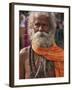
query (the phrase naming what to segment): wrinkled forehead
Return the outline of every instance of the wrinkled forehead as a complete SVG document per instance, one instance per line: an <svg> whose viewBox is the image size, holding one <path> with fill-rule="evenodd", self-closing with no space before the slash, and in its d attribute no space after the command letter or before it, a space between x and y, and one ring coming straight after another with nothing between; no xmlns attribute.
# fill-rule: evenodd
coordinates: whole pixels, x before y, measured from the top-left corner
<svg viewBox="0 0 72 90"><path fill-rule="evenodd" d="M36 22L36 21L41 23L42 22L46 22L47 24L48 20L49 17L45 15L39 14L37 14L34 18L34 22Z"/></svg>
<svg viewBox="0 0 72 90"><path fill-rule="evenodd" d="M37 19L41 20L42 19L48 19L49 17L49 15L47 14L43 14L39 13L41 14L38 13L34 15L34 18Z"/></svg>

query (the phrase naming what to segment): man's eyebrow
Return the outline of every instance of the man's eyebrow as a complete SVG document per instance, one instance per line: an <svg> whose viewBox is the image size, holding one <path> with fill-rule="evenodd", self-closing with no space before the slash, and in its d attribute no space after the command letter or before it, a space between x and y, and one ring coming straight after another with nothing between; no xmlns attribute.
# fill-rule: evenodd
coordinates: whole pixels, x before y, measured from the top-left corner
<svg viewBox="0 0 72 90"><path fill-rule="evenodd" d="M40 25L40 23L38 22L36 22L35 25Z"/></svg>

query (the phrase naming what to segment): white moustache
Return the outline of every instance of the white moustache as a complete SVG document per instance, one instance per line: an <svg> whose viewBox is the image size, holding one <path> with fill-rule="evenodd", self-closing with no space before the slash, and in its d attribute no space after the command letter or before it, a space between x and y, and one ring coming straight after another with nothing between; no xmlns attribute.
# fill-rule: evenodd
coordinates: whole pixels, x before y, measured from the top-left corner
<svg viewBox="0 0 72 90"><path fill-rule="evenodd" d="M47 37L48 39L48 33L44 32L36 32L33 36L32 38L34 39L38 37L41 38L39 37L44 38L45 37L46 38Z"/></svg>
<svg viewBox="0 0 72 90"><path fill-rule="evenodd" d="M43 32L36 32L32 37L32 44L36 44L37 47L47 47L51 46L53 42L51 38L51 35L49 33Z"/></svg>

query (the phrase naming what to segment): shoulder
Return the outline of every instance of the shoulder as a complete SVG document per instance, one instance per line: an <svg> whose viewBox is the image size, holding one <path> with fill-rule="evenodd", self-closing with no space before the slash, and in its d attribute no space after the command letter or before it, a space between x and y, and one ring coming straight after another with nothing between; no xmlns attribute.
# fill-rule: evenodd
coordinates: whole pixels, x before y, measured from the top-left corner
<svg viewBox="0 0 72 90"><path fill-rule="evenodd" d="M23 57L26 59L27 58L29 54L30 46L26 47L20 50L20 54L19 52L20 58Z"/></svg>
<svg viewBox="0 0 72 90"><path fill-rule="evenodd" d="M30 46L26 47L20 50L20 54L23 54L28 52L30 48Z"/></svg>

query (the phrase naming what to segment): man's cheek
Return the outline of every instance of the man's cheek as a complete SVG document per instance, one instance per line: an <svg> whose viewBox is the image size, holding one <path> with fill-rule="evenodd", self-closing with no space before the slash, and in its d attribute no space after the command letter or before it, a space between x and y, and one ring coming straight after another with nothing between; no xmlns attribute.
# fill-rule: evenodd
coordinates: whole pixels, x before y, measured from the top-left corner
<svg viewBox="0 0 72 90"><path fill-rule="evenodd" d="M38 28L39 27L34 26L34 31L35 33L39 31Z"/></svg>

